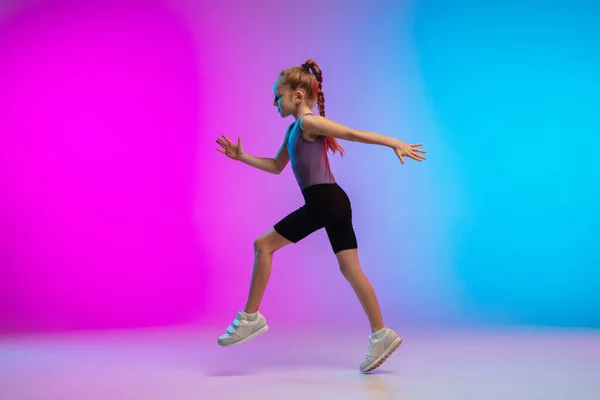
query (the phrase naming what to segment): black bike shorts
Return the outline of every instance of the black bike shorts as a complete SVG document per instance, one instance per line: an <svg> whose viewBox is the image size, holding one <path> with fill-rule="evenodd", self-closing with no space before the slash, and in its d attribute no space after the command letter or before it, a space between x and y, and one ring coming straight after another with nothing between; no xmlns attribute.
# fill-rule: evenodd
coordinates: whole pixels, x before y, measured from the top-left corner
<svg viewBox="0 0 600 400"><path fill-rule="evenodd" d="M325 228L334 254L345 249L357 249L357 241L352 223L352 212L350 200L345 192L336 182L332 184L317 184L308 187L301 191L306 202L303 206L285 217L274 226L275 231L290 241L296 243L321 228Z"/></svg>

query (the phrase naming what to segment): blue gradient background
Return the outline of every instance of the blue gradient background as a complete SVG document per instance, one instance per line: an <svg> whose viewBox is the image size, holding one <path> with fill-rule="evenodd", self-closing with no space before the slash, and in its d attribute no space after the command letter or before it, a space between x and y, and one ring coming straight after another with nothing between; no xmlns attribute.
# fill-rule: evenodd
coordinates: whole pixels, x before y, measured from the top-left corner
<svg viewBox="0 0 600 400"><path fill-rule="evenodd" d="M536 324L587 327L600 327L600 168L595 156L600 142L600 4L592 1L519 2L435 1L324 1L317 6L290 1L225 1L206 5L186 0L105 2L102 13L84 1L7 1L0 15L0 27L31 24L34 18L58 12L63 20L94 16L97 42L103 26L110 32L112 21L131 21L131 43L138 43L142 26L148 39L137 57L98 43L85 51L90 65L95 59L119 64L134 56L136 68L159 57L151 49L171 49L176 56L153 75L136 75L146 100L159 79L162 85L154 94L166 112L152 114L165 126L185 108L187 114L168 133L170 147L161 142L159 129L146 124L156 139L148 143L146 132L134 126L106 139L131 146L119 150L130 163L112 164L105 171L120 169L145 182L153 182L157 166L135 164L144 158L136 144L169 163L186 160L161 173L163 185L157 191L169 190L169 200L141 211L124 198L119 213L147 216L164 209L170 232L151 219L129 221L128 232L152 230L152 240L117 235L103 255L105 274L83 279L96 254L107 249L90 240L69 264L41 253L33 265L12 249L17 232L37 231L34 217L19 227L11 210L25 216L48 207L42 199L6 208L1 236L0 329L45 330L199 322L224 327L245 302L251 274L254 239L303 202L290 167L277 177L228 160L216 151L215 139L220 133L243 138L246 152L262 157L274 157L291 120L280 120L272 103L272 84L281 70L313 57L323 69L327 116L349 126L425 144L427 162L400 164L391 149L345 142L346 157L331 156L333 174L352 199L362 267L376 288L387 325ZM349 284L342 278L324 232L317 232L297 245L284 248L275 255L273 272L261 309L273 325L304 322L368 326ZM40 270L60 276L61 285L45 291L61 298L59 309L32 295L43 283L34 279ZM92 218L81 221L66 206L56 215L76 221L80 229L120 230L117 223L110 225ZM3 144L26 150L17 124L0 123ZM33 39L0 30L5 48L27 49ZM89 151L76 129L63 133L73 153ZM108 295L105 301L89 300L115 286L135 304L124 310L120 298ZM189 95L164 97L164 87L188 87ZM121 104L140 102L140 95L120 91ZM35 169L35 154L17 154L4 147ZM53 246L69 250L69 238L53 237ZM22 184L50 187L53 182L39 182L22 175ZM40 241L26 244L33 254L49 245ZM26 61L7 59L3 74ZM18 199L16 188L3 182L1 190ZM30 88L31 102L50 95ZM128 31L123 28L109 37L117 44ZM14 177L20 174L5 162L3 174ZM126 267L110 260L136 260L136 254L146 254ZM0 93L1 104L14 104L9 95ZM154 285L130 284L143 276ZM112 105L104 103L99 113L110 113ZM87 84L92 86L102 71L97 70ZM15 87L20 83L7 74L4 78ZM117 199L117 188L103 195ZM85 113L93 121L95 108ZM189 63L182 75L180 62Z"/></svg>
<svg viewBox="0 0 600 400"><path fill-rule="evenodd" d="M501 320L506 322L593 326L600 326L600 170L596 155L600 140L600 51L600 4L596 2L505 2L493 4L463 1L449 3L424 1L418 4L414 12L413 42L422 78L422 88L427 97L437 132L452 151L442 156L451 172L460 177L461 205L460 219L451 228L452 264L456 281L461 287L465 314L483 321ZM450 191L455 186L450 177L436 173L436 184Z"/></svg>

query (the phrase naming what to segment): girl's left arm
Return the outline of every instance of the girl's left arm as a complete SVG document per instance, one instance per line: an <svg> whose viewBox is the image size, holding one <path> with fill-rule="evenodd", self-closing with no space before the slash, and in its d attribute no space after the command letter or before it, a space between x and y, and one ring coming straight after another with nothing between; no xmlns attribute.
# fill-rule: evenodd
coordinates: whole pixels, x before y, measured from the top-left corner
<svg viewBox="0 0 600 400"><path fill-rule="evenodd" d="M310 135L315 136L321 135L326 136L330 136L349 141L380 145L392 148L400 159L404 164L404 156L420 161L425 160L425 157L416 153L426 153L426 151L415 148L423 145L421 144L408 144L397 139L376 133L360 130L356 130L320 116L311 115L303 118L302 125L303 131Z"/></svg>
<svg viewBox="0 0 600 400"><path fill-rule="evenodd" d="M302 125L302 129L310 135L315 136L321 135L326 136L330 136L349 141L381 145L388 147L393 148L398 144L399 140L394 138L375 133L353 129L321 116L312 115L303 117Z"/></svg>

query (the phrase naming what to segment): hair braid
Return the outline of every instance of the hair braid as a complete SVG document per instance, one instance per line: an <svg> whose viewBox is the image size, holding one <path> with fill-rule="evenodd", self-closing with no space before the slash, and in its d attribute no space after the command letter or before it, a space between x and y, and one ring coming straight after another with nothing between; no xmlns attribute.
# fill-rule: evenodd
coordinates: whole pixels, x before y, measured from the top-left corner
<svg viewBox="0 0 600 400"><path fill-rule="evenodd" d="M308 69L314 76L319 90L313 90L313 92L317 92L316 97L317 105L319 110L319 114L323 117L325 117L325 98L323 90L323 79L322 72L320 68L314 60L310 59L304 63L302 67ZM342 156L344 151L335 138L327 135L326 140L328 148L334 153L338 150Z"/></svg>

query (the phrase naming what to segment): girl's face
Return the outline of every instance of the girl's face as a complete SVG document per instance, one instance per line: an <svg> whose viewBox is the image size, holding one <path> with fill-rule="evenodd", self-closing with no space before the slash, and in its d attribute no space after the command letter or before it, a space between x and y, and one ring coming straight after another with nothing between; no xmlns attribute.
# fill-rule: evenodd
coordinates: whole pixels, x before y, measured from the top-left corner
<svg viewBox="0 0 600 400"><path fill-rule="evenodd" d="M291 115L295 112L297 107L301 102L301 98L297 98L299 93L291 90L288 85L282 84L278 78L274 85L274 100L273 105L276 106L281 117L284 118Z"/></svg>

